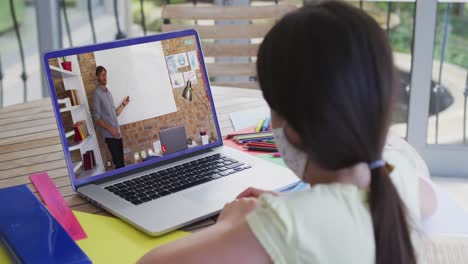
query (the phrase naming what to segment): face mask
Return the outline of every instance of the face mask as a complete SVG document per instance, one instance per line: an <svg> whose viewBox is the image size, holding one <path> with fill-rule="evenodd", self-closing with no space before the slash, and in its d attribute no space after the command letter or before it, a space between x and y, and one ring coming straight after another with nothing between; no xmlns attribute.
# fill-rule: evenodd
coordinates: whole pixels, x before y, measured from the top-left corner
<svg viewBox="0 0 468 264"><path fill-rule="evenodd" d="M303 180L305 168L308 160L308 157L306 153L298 149L289 142L284 132L284 128L276 128L271 130L274 135L276 144L281 155L287 167L291 169L301 180Z"/></svg>

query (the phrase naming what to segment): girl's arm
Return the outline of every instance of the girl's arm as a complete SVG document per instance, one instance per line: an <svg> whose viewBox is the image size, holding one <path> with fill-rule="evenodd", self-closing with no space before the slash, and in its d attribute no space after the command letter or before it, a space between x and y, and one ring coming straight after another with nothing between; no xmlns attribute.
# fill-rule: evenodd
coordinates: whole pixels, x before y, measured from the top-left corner
<svg viewBox="0 0 468 264"><path fill-rule="evenodd" d="M387 139L387 143L396 147L398 147L400 152L408 159L409 159L417 166L418 170L417 174L418 180L418 186L419 208L422 221L432 216L437 208L437 199L433 188L431 185L430 175L429 170L425 162L416 150L406 141L399 136L394 131L390 130Z"/></svg>
<svg viewBox="0 0 468 264"><path fill-rule="evenodd" d="M226 205L216 224L210 227L174 242L152 250L148 253L138 262L139 264L152 263L220 263L225 264L236 263L272 263L269 257L250 229L244 217L256 207L256 199L240 199Z"/></svg>

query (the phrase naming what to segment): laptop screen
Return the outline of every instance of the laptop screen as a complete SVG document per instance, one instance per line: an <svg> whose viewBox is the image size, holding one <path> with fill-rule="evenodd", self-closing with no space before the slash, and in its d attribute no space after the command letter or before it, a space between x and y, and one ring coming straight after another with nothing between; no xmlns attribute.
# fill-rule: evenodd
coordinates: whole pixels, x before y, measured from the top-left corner
<svg viewBox="0 0 468 264"><path fill-rule="evenodd" d="M214 108L198 36L193 29L176 32L50 52L44 54L44 64L48 77L51 95L71 180L75 188L86 183L194 152L203 149L222 145L216 114ZM166 131L176 131L171 134Z"/></svg>

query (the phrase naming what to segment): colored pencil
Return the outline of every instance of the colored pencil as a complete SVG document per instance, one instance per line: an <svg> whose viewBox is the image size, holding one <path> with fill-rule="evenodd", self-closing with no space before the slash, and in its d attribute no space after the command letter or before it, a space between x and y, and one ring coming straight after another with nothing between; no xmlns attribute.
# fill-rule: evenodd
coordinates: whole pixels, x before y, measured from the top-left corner
<svg viewBox="0 0 468 264"><path fill-rule="evenodd" d="M276 144L274 143L268 143L264 141L250 141L245 144L252 144L261 145L276 146Z"/></svg>
<svg viewBox="0 0 468 264"><path fill-rule="evenodd" d="M276 148L276 146L277 145L268 143L256 142L249 142L244 145L249 146L254 146L267 147Z"/></svg>
<svg viewBox="0 0 468 264"><path fill-rule="evenodd" d="M247 150L261 151L268 152L276 152L278 151L277 148L262 147L250 146L245 146L244 148Z"/></svg>
<svg viewBox="0 0 468 264"><path fill-rule="evenodd" d="M270 121L271 121L270 117L269 117L265 118L265 119L262 126L261 131L267 131L270 125Z"/></svg>
<svg viewBox="0 0 468 264"><path fill-rule="evenodd" d="M231 139L236 140L249 139L260 138L269 137L273 138L274 135L271 133L267 133L261 132L263 133L258 133L249 135L239 136L235 136Z"/></svg>
<svg viewBox="0 0 468 264"><path fill-rule="evenodd" d="M255 131L258 132L262 131L262 128L265 120L264 119L260 119L262 120L259 120L256 126Z"/></svg>
<svg viewBox="0 0 468 264"><path fill-rule="evenodd" d="M270 132L245 132L241 133L232 133L227 135L226 138L227 139L231 139L235 137L247 136L252 135L265 134L265 133L269 134L273 134Z"/></svg>
<svg viewBox="0 0 468 264"><path fill-rule="evenodd" d="M261 142L263 140L270 139L273 137L266 137L262 138L258 138L250 139L239 140L236 142L243 144L243 143L254 142Z"/></svg>
<svg viewBox="0 0 468 264"><path fill-rule="evenodd" d="M245 147L254 147L269 148L276 149L278 148L274 145L245 145Z"/></svg>

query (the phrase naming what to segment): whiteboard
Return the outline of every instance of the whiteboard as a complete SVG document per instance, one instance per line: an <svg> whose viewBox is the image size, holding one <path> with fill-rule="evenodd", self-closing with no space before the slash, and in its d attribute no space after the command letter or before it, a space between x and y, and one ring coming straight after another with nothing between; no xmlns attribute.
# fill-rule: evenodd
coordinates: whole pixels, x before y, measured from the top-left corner
<svg viewBox="0 0 468 264"><path fill-rule="evenodd" d="M104 66L107 70L107 87L113 95L115 107L118 107L126 96L130 96L130 102L124 109L118 117L119 125L124 125L172 113L177 111L177 107L175 101L162 47L160 42L154 42L94 52L95 58L96 66Z"/></svg>

